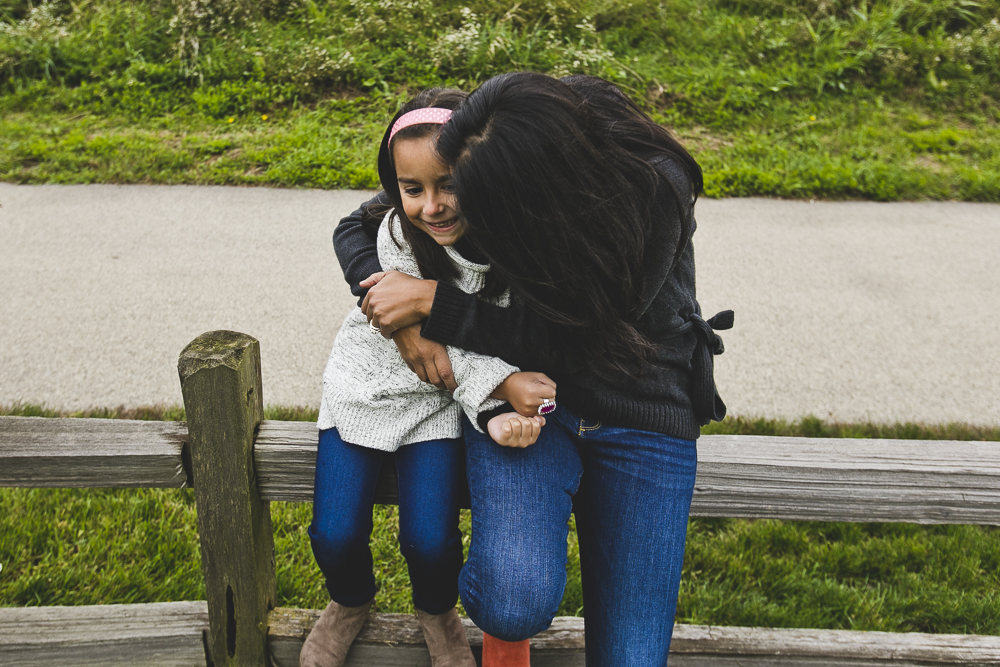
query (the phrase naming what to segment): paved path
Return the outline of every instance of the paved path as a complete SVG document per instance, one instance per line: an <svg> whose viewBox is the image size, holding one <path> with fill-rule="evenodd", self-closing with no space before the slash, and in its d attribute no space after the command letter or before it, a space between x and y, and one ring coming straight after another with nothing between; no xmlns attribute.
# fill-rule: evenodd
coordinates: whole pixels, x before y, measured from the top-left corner
<svg viewBox="0 0 1000 667"><path fill-rule="evenodd" d="M353 302L334 257L330 238L337 220L365 198L367 193L179 186L0 186L0 403L39 402L63 409L181 403L176 367L177 354L194 336L211 329L235 329L261 340L265 403L318 405L322 370L337 328ZM840 420L1000 423L1000 206L946 203L815 203L746 199L699 202L696 241L700 300L707 314L729 307L737 311L737 328L725 334L727 353L717 361L717 382L733 414L798 418L808 414Z"/></svg>

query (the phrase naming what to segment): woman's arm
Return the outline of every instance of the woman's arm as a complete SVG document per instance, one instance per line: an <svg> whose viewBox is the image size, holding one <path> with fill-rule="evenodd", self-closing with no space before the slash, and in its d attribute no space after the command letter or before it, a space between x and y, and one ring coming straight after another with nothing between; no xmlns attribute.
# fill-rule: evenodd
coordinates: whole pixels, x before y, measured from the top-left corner
<svg viewBox="0 0 1000 667"><path fill-rule="evenodd" d="M371 288L363 301L362 309L369 318L378 322L386 334L422 321L421 337L437 342L500 358L513 365L542 372L559 374L576 370L583 366L560 328L517 301L509 307L500 307L463 292L448 284L431 281L414 281L400 274L388 273L375 276L362 284ZM692 218L685 238L683 220L691 214L685 204L691 195L690 182L677 164L670 159L655 159L650 161L663 176L652 205L647 230L649 248L644 262L645 280L641 314L648 310L676 265L679 249L689 242L694 223Z"/></svg>
<svg viewBox="0 0 1000 667"><path fill-rule="evenodd" d="M501 307L468 294L446 283L438 283L430 310L421 330L421 336L444 344L498 357L513 365L544 373L561 374L579 369L582 365L573 356L571 343L555 324L550 322L522 303L515 300L507 307Z"/></svg>
<svg viewBox="0 0 1000 667"><path fill-rule="evenodd" d="M371 205L392 205L385 192L379 192L375 197L363 203L359 208L340 221L333 234L334 247L343 272L353 294L359 298L359 305L367 292L367 288L362 288L359 284L371 275L383 270L378 258L376 237L368 234L363 228L362 221L365 212Z"/></svg>
<svg viewBox="0 0 1000 667"><path fill-rule="evenodd" d="M682 251L691 240L695 225L691 207L692 191L690 181L678 163L666 156L650 159L650 163L661 175L650 211L650 219L645 230L646 240L646 253L643 261L644 281L640 316L646 313L661 290L669 275L675 270ZM683 224L686 219L689 225Z"/></svg>
<svg viewBox="0 0 1000 667"><path fill-rule="evenodd" d="M580 364L574 364L569 344L558 328L526 306L515 301L508 307L497 306L446 283L426 280L417 280L397 271L373 275L361 284L371 287L361 306L366 316L380 327L384 335L391 335L400 328L423 321L421 335L425 338L482 354L498 357L513 365L546 373L562 373L576 370Z"/></svg>
<svg viewBox="0 0 1000 667"><path fill-rule="evenodd" d="M359 285L369 276L382 270L378 256L377 235L368 235L362 224L364 213L371 205L390 205L390 200L381 191L372 199L362 204L360 208L341 220L333 235L334 247L343 272L353 294L359 297L360 306L369 289ZM447 352L444 346L436 342L422 338L419 334L419 325L397 329L391 336L406 364L423 381L452 392L457 387Z"/></svg>
<svg viewBox="0 0 1000 667"><path fill-rule="evenodd" d="M334 246L345 278L366 314L383 328L383 334L392 337L405 361L423 381L454 390L453 375L444 350L436 344L449 345L500 358L513 365L549 373L567 372L578 367L568 358L566 341L549 322L522 304L514 303L508 308L496 306L446 284L439 287L436 281L422 281L397 273L380 274L383 269L378 259L376 238L368 235L361 223L364 212L370 205L389 204L389 199L381 192L339 222L334 234ZM379 306L391 310L391 314L372 317ZM426 319L418 337L415 328L405 329ZM370 287L377 282L381 285L372 295L381 299L369 298ZM382 281L367 281L375 273ZM398 284L401 279L410 279L410 283Z"/></svg>

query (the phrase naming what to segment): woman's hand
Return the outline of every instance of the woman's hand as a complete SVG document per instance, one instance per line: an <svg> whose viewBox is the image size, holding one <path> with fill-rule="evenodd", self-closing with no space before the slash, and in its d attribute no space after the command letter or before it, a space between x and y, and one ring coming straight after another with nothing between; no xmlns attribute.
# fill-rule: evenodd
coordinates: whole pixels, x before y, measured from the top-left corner
<svg viewBox="0 0 1000 667"><path fill-rule="evenodd" d="M397 330L391 337L408 368L416 373L420 380L427 382L443 390L454 391L457 387L448 355L445 347L437 342L426 339L420 336L420 323Z"/></svg>
<svg viewBox="0 0 1000 667"><path fill-rule="evenodd" d="M437 281L420 279L395 271L375 273L359 285L370 288L362 303L361 308L371 325L379 328L384 337L391 338L393 333L403 328L417 323L429 316L437 285Z"/></svg>
<svg viewBox="0 0 1000 667"><path fill-rule="evenodd" d="M491 397L508 402L516 412L525 417L538 416L538 409L543 403L543 399L554 400L556 395L556 383L543 373L531 372L519 372L510 375L491 393Z"/></svg>
<svg viewBox="0 0 1000 667"><path fill-rule="evenodd" d="M488 421L487 429L490 436L496 443L506 447L525 448L535 443L545 423L544 417L536 416L529 418L512 412L498 415Z"/></svg>

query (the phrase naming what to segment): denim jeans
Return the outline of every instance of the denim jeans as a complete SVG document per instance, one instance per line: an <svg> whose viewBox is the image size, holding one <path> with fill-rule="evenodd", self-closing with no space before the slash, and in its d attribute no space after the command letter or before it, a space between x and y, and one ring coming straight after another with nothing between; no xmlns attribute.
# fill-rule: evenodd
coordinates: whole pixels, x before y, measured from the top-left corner
<svg viewBox="0 0 1000 667"><path fill-rule="evenodd" d="M466 456L472 506L472 540L467 561L459 579L460 596L471 619L487 633L508 641L520 641L547 628L558 611L566 583L567 537L571 510L575 510L581 560L587 667L653 667L666 664L676 607L689 511L696 473L696 441L675 439L662 434L586 422L562 406L550 415L536 444L525 449L501 447L466 423Z"/></svg>
<svg viewBox="0 0 1000 667"><path fill-rule="evenodd" d="M458 598L457 581L463 560L462 536L458 526L460 503L465 491L464 447L461 439L427 441L403 446L393 454L344 442L336 428L320 431L316 471L313 520L309 530L313 553L324 576L332 600L347 607L359 606L372 599L377 591L369 542L373 527L372 514L376 483L382 463L391 465L394 457L399 493L399 542L409 570L415 608L430 614L442 614L455 606Z"/></svg>

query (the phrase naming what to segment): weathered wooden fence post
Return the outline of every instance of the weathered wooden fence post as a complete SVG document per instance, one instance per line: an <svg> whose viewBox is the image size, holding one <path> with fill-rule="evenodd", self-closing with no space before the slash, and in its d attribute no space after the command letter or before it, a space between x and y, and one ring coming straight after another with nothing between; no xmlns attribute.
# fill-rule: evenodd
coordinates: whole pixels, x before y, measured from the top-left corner
<svg viewBox="0 0 1000 667"><path fill-rule="evenodd" d="M273 537L268 503L261 500L256 484L253 454L255 433L263 413L259 341L247 335L229 331L211 331L196 338L181 353L178 366L188 424L192 470L210 626L208 648L212 664L246 666L268 665L266 638L267 611L274 606L276 595Z"/></svg>

